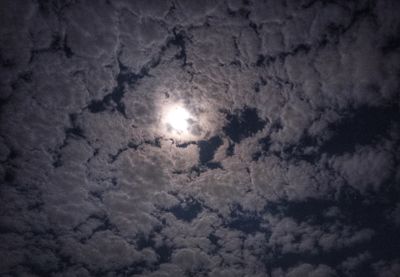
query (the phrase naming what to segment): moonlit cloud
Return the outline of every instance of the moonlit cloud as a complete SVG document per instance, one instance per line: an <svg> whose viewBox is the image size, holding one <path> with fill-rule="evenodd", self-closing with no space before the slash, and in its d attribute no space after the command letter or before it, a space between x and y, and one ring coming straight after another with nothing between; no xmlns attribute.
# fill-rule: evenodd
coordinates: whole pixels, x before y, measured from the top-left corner
<svg viewBox="0 0 400 277"><path fill-rule="evenodd" d="M165 121L169 128L179 133L187 132L188 128L188 124L189 126L188 120L190 119L190 115L187 110L182 107L177 106L179 107L173 107L167 112Z"/></svg>
<svg viewBox="0 0 400 277"><path fill-rule="evenodd" d="M7 0L0 3L0 207L0 276L256 276L281 277L376 276L391 277L400 275L398 245L400 228L399 101L399 2L394 0L333 2L329 1L195 1L172 0L48 1L21 1Z"/></svg>

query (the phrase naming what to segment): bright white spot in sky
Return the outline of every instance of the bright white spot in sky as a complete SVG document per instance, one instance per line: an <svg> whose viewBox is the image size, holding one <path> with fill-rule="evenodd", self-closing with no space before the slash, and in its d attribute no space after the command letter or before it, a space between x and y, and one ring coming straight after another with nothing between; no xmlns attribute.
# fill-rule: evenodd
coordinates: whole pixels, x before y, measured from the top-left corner
<svg viewBox="0 0 400 277"><path fill-rule="evenodd" d="M179 106L174 106L176 107L173 107L167 112L166 117L166 123L174 130L179 133L182 133L187 131L189 126L188 119L192 118L191 117L190 113L185 109L184 108Z"/></svg>

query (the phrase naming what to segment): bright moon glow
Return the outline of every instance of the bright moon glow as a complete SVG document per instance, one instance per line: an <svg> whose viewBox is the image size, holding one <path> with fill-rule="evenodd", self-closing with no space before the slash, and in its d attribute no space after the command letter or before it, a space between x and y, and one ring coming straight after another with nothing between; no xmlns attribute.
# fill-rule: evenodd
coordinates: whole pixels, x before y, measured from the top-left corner
<svg viewBox="0 0 400 277"><path fill-rule="evenodd" d="M179 106L175 106L170 109L166 115L166 123L174 130L179 133L181 133L186 132L189 126L188 121L191 117L188 111L182 107Z"/></svg>

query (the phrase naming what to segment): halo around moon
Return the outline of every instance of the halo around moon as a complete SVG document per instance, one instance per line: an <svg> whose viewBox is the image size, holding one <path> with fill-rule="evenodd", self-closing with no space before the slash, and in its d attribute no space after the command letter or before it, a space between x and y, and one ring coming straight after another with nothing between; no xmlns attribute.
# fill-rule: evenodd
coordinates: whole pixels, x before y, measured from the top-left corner
<svg viewBox="0 0 400 277"><path fill-rule="evenodd" d="M165 121L167 125L168 128L180 134L182 134L186 132L188 132L189 123L188 121L191 117L190 113L184 108L181 106L176 105L176 106L171 107L167 112L165 116Z"/></svg>
<svg viewBox="0 0 400 277"><path fill-rule="evenodd" d="M166 105L163 109L161 122L162 128L167 136L180 140L184 140L192 137L191 130L192 124L195 120L194 116L185 108L183 104L179 103L171 104Z"/></svg>

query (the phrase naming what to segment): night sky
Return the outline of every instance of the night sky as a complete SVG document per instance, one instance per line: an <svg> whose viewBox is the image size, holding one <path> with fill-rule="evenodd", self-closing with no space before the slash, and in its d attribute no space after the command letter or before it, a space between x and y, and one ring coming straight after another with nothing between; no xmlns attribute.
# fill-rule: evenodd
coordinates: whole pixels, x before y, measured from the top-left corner
<svg viewBox="0 0 400 277"><path fill-rule="evenodd" d="M400 277L400 4L399 0L297 0L107 0L0 0L0 276L9 277L53 276L57 277L114 276L177 277L181 276L240 277L329 277L361 276Z"/></svg>

